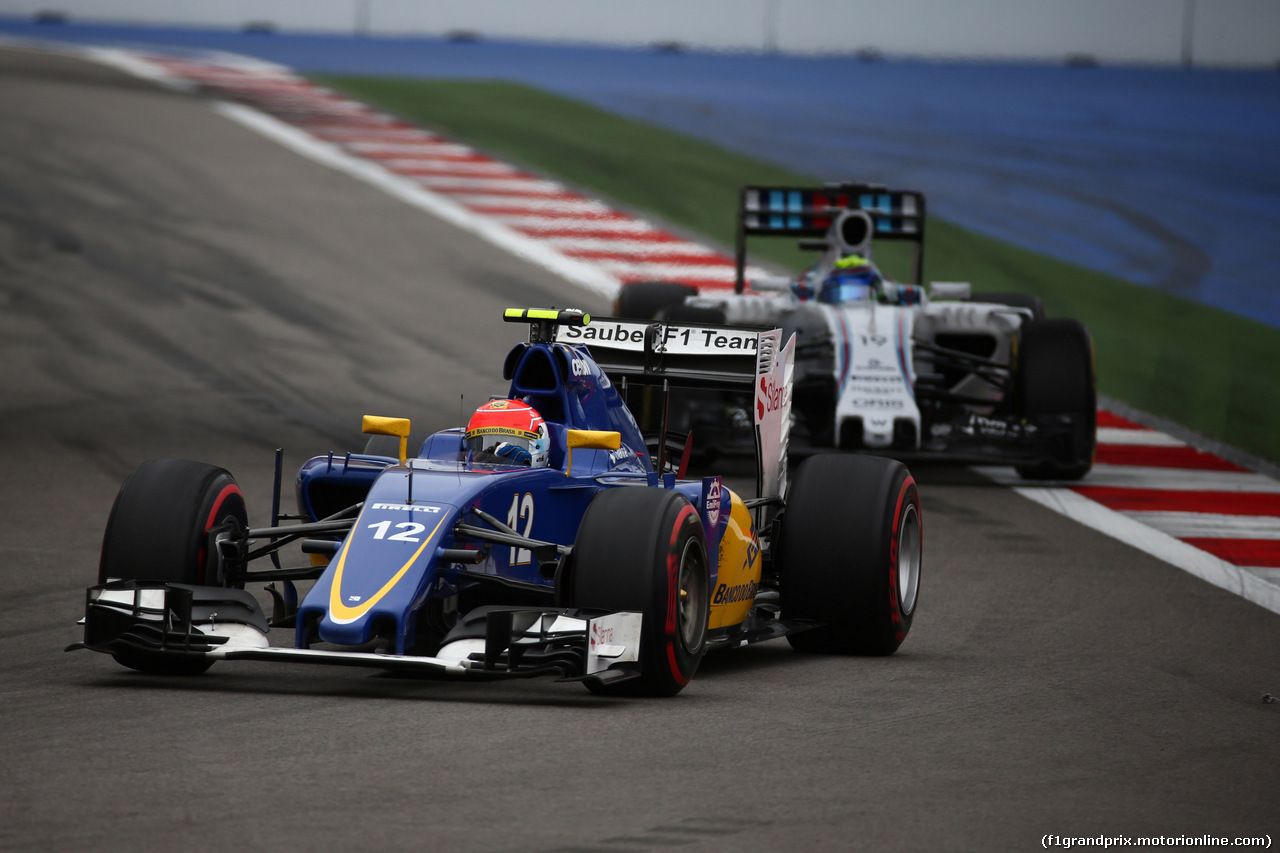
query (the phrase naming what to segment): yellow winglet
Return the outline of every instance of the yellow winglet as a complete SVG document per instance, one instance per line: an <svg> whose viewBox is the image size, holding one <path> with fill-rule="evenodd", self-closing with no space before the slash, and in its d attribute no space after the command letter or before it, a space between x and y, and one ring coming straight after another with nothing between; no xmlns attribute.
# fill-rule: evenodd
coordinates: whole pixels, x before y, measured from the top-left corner
<svg viewBox="0 0 1280 853"><path fill-rule="evenodd" d="M615 450L620 448L620 433L616 431L584 430L571 430L566 430L566 443L568 448L584 447L586 448Z"/></svg>
<svg viewBox="0 0 1280 853"><path fill-rule="evenodd" d="M399 448L400 465L407 465L407 440L410 433L411 423L410 419L364 415L362 421L362 432L366 434L375 434L395 436L400 437Z"/></svg>

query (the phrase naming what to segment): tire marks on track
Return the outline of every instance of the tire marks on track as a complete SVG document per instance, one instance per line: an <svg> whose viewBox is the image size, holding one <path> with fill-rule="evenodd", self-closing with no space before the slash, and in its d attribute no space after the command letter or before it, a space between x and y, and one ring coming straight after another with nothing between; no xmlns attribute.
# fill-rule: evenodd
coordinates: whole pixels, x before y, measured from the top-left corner
<svg viewBox="0 0 1280 853"><path fill-rule="evenodd" d="M90 55L129 71L181 88L201 90L250 108L294 130L291 143L302 152L335 165L337 158L350 158L378 170L381 184L398 183L402 191L439 215L447 211L451 220L596 292L611 297L621 283L658 279L683 282L705 289L728 289L734 285L734 260L721 252L685 239L562 184L525 171L458 142L413 125L294 75L288 68L242 57L219 55L203 59L114 50L98 50ZM265 121L229 110L227 114L281 138ZM372 177L365 169L347 168L358 176Z"/></svg>
<svg viewBox="0 0 1280 853"><path fill-rule="evenodd" d="M634 853L639 851L698 845L704 843L719 849L731 844L733 836L762 827L769 826L772 822L739 817L723 818L708 816L682 820L678 823L653 826L634 834L610 837L598 841L551 848L543 853L619 853L623 851Z"/></svg>

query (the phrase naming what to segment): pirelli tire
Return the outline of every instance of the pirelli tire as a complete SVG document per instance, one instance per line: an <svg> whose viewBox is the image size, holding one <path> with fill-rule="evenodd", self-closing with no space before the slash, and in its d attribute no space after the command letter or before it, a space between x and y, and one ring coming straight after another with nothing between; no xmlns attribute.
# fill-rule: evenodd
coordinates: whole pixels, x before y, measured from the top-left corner
<svg viewBox="0 0 1280 853"><path fill-rule="evenodd" d="M696 509L679 492L644 487L620 487L600 492L586 510L575 542L568 581L572 605L580 609L608 611L640 611L643 615L639 661L640 677L608 685L588 680L588 689L601 694L643 696L673 696L685 687L693 676L707 648L710 578L705 532Z"/></svg>
<svg viewBox="0 0 1280 853"><path fill-rule="evenodd" d="M1058 415L1071 416L1074 427L1070 435L1062 438L1052 458L1015 466L1022 478L1037 480L1079 480L1092 468L1096 447L1096 378L1093 346L1089 333L1083 324L1074 319L1047 319L1025 323L1019 332L1017 369L1014 397L1018 413L1030 421Z"/></svg>
<svg viewBox="0 0 1280 853"><path fill-rule="evenodd" d="M651 320L657 317L663 310L682 303L686 297L697 295L697 288L683 283L658 281L624 283L619 290L614 303L614 315L620 318L643 320Z"/></svg>
<svg viewBox="0 0 1280 853"><path fill-rule="evenodd" d="M228 585L216 576L217 558L210 551L210 537L218 528L234 525L247 528L247 513L243 494L230 472L215 466L187 460L165 459L143 462L122 485L113 504L104 533L99 570L99 584L111 579L152 581L205 586ZM169 675L194 675L205 671L212 663L201 658L183 658L131 650L113 655L124 666L147 673Z"/></svg>
<svg viewBox="0 0 1280 853"><path fill-rule="evenodd" d="M817 623L817 627L787 636L797 651L831 654L890 655L896 651L909 633L917 609L923 552L921 503L915 481L903 463L881 457L845 454L809 457L798 467L780 523L778 560L783 617Z"/></svg>
<svg viewBox="0 0 1280 853"><path fill-rule="evenodd" d="M693 324L726 324L726 313L724 307L690 305L683 302L678 302L665 307L658 312L656 318L670 323Z"/></svg>

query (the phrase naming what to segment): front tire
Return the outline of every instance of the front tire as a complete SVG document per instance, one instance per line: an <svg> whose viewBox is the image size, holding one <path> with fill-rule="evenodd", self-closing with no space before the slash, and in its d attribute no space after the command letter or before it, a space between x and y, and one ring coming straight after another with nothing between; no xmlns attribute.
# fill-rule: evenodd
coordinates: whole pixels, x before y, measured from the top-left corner
<svg viewBox="0 0 1280 853"><path fill-rule="evenodd" d="M916 483L903 463L881 457L854 455L826 455L807 458L797 471L781 521L779 559L783 616L820 623L818 627L787 636L793 648L805 652L866 655L890 655L904 642L915 616L922 561L922 514Z"/></svg>
<svg viewBox="0 0 1280 853"><path fill-rule="evenodd" d="M196 585L226 585L226 579L216 578L217 556L209 552L209 533L224 524L247 527L247 514L243 494L231 474L222 469L208 464L184 460L164 459L145 462L125 481L117 495L104 533L98 581L103 584L109 579L135 580ZM193 675L207 670L212 662L197 658L190 660L132 650L115 654L116 661L127 667L152 674Z"/></svg>
<svg viewBox="0 0 1280 853"><path fill-rule="evenodd" d="M614 684L586 683L593 692L610 695L673 696L688 684L706 651L710 581L705 533L698 512L681 494L673 491L643 487L619 487L600 492L585 512L572 553L573 566L568 580L573 607L607 611L639 611L643 613L639 660L641 677Z"/></svg>
<svg viewBox="0 0 1280 853"><path fill-rule="evenodd" d="M1091 469L1096 446L1096 380L1092 342L1084 324L1072 319L1047 319L1024 324L1018 336L1018 371L1015 384L1015 402L1019 414L1028 418L1050 415L1068 415L1073 417L1076 425L1074 433L1064 440L1064 445L1054 458L1017 466L1016 471L1025 479L1079 480Z"/></svg>

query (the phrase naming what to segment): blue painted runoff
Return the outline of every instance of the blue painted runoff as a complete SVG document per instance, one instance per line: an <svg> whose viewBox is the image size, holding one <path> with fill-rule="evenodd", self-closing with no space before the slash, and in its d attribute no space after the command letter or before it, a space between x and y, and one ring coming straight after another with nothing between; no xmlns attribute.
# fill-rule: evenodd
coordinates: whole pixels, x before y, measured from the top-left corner
<svg viewBox="0 0 1280 853"><path fill-rule="evenodd" d="M822 179L854 179L925 192L931 212L963 226L1039 252L1232 311L1280 328L1280 73L1261 71L906 61L862 61L856 56L811 57L602 48L506 41L246 33L216 30L50 24L0 17L0 33L13 37L180 52L229 51L281 63L303 72L507 80L528 83L632 117L641 118Z"/></svg>

